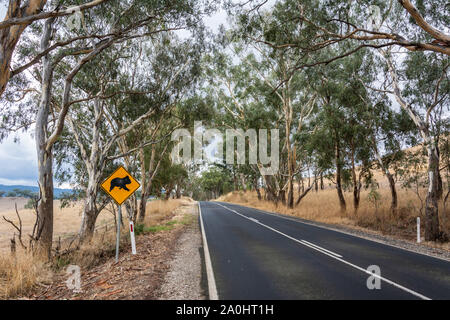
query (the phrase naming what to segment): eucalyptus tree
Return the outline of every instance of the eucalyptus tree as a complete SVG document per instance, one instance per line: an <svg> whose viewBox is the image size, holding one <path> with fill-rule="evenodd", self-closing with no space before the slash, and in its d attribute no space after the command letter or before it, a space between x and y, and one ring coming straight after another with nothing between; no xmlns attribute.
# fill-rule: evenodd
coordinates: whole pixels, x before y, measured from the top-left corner
<svg viewBox="0 0 450 320"><path fill-rule="evenodd" d="M300 69L329 63L338 59L351 55L364 48L401 48L411 52L432 52L445 55L450 55L450 39L448 9L448 3L441 1L417 1L417 7L412 1L406 0L375 1L309 0L305 1L293 0L286 0L275 3L274 7L284 12L285 22L296 22L298 26L296 32L288 34L284 39L275 39L269 40L249 34L256 41L260 41L279 49L288 48L296 48L305 56L309 57L308 61L300 60L295 69ZM260 12L269 6L268 1L262 0L251 0L243 3L229 4L230 12L241 15L241 20L246 22L248 30L252 29L254 23L260 19ZM332 56L321 56L316 53L330 48L337 49Z"/></svg>
<svg viewBox="0 0 450 320"><path fill-rule="evenodd" d="M229 174L229 171L223 166L211 166L206 170L202 172L200 177L199 182L202 188L206 193L208 199L214 199L229 191L232 184L233 183Z"/></svg>
<svg viewBox="0 0 450 320"><path fill-rule="evenodd" d="M216 111L215 119L216 127L220 129L223 134L228 129L243 129L246 133L250 129L258 130L278 127L277 116L273 109L271 104L266 99L266 95L269 90L257 73L251 62L241 60L237 63L233 63L233 54L224 54L218 50L207 59L208 68L209 90L209 95L214 98L214 107ZM266 194L270 200L277 201L279 193L278 180L276 177L262 174L262 166L257 164L251 164L246 162L245 164L228 164L227 167L231 174L235 190L239 189L239 175L242 175L244 171L252 170L257 176L262 176L265 183ZM236 150L233 150L235 158L238 156ZM242 59L253 59L247 56ZM247 156L250 150L245 150Z"/></svg>
<svg viewBox="0 0 450 320"><path fill-rule="evenodd" d="M0 24L0 97L3 93L10 78L22 72L37 62L46 53L40 52L27 64L10 71L15 48L26 28L33 22L50 18L68 16L75 13L79 15L72 18L80 19L81 12L99 5L109 0L96 0L87 2L80 4L79 1L59 1L54 5L55 1L39 0L31 0L23 2L20 0L10 0L8 6L5 18ZM65 44L59 43L46 50L50 51Z"/></svg>
<svg viewBox="0 0 450 320"><path fill-rule="evenodd" d="M23 88L33 80L25 79L17 80L18 93L34 93L40 101L38 106L33 105L33 98L23 99L19 109L4 109L5 115L2 127L4 133L14 128L19 121L25 126L35 122L35 132L41 193L41 198L38 205L39 227L42 235L39 244L50 254L53 230L53 148L64 128L66 117L71 106L77 103L99 98L99 91L94 90L72 97L72 84L79 79L78 73L99 55L115 45L144 37L150 37L158 33L187 28L198 25L202 8L188 1L182 1L175 4L171 2L131 1L108 1L107 11L94 8L81 30L69 30L62 18L52 17L45 20L43 28L41 24L29 29L30 36L23 40L23 45L32 48L38 47L39 52L44 52L39 62L41 71L35 70L32 75L41 85L36 88ZM21 50L25 55L28 50ZM36 43L40 36L40 44ZM57 50L49 50L56 46Z"/></svg>
<svg viewBox="0 0 450 320"><path fill-rule="evenodd" d="M260 11L266 1L250 1L243 6L239 6L240 20L246 25L247 37L255 41L264 43L277 50L294 49L298 54L298 61L291 72L321 66L328 66L335 61L355 54L364 48L378 49L385 54L387 66L386 71L392 82L392 92L397 101L415 123L428 149L429 156L427 208L426 229L426 240L436 240L439 236L439 222L437 200L441 192L439 174L437 169L439 162L439 153L430 133L431 114L440 108L436 105L442 105L442 90L437 88L444 87L447 79L448 59L450 52L450 37L448 32L449 18L444 8L449 6L442 2L434 1L424 2L419 0L417 8L411 1L402 0L385 2L379 1L342 2L334 0L320 1L305 1L287 0L275 4L274 9L284 13L285 21L297 21L297 29L278 38L268 39L251 31L261 18ZM402 89L396 69L396 64L402 64L402 60L396 54L390 55L387 51L393 53L395 49L409 59L419 56L428 57L424 60L435 64L437 69L429 69L423 64L419 64L423 69L411 68L412 72L409 77L428 79L427 88L435 93L423 112L418 112L402 95ZM425 72L428 76L422 77Z"/></svg>
<svg viewBox="0 0 450 320"><path fill-rule="evenodd" d="M341 128L344 147L349 152L346 152L349 165L350 176L353 192L353 206L355 214L359 208L360 200L360 194L363 183L367 186L371 181L372 176L371 172L373 161L373 152L371 143L366 139L370 132L364 120L368 117L366 101L368 93L364 85L358 79L367 75L368 71L365 61L370 60L367 56L365 51L361 51L351 57L347 57L333 63L335 75L332 79L338 86L335 95L337 104L343 107L343 127Z"/></svg>
<svg viewBox="0 0 450 320"><path fill-rule="evenodd" d="M357 75L357 79L366 87L366 95L360 97L364 102L366 110L364 116L361 120L369 131L367 135L377 167L381 171L388 181L391 197L391 203L390 207L391 213L395 218L397 212L398 200L396 181L402 170L402 163L405 157L404 149L415 146L419 143L417 137L417 128L405 110L401 108L399 109L392 106L393 102L389 98L390 90L376 89L369 84L373 83L386 81L386 79L380 79L380 63L383 67L383 62L374 55L369 53L363 63L366 71L365 74Z"/></svg>
<svg viewBox="0 0 450 320"><path fill-rule="evenodd" d="M442 181L440 173L440 163L439 142L443 120L448 122L448 116L444 116L449 112L449 94L450 90L449 71L450 61L448 57L438 57L423 53L416 53L406 59L403 64L395 64L389 52L383 52L392 84L391 91L396 100L415 124L420 134L427 152L428 166L427 170L428 176L428 185L425 214L425 238L429 241L437 240L440 236L438 201L442 196ZM407 81L403 89L398 74L399 67L405 73Z"/></svg>
<svg viewBox="0 0 450 320"><path fill-rule="evenodd" d="M147 201L153 191L155 191L154 182L160 170L164 170L164 164L167 168L167 157L174 145L174 142L170 140L171 135L174 130L181 127L185 128L190 126L194 121L193 117L197 116L194 120L202 120L208 112L204 113L205 109L210 107L203 100L196 96L198 82L200 69L191 69L191 73L177 81L172 92L174 93L178 90L182 95L166 112L156 116L146 122L143 132L159 143L139 149L139 156L141 183L142 192L139 206L138 221L143 222L146 215L146 207ZM187 184L187 170L184 166L179 167L184 170L179 170L182 174L176 176L176 190L180 192L181 186ZM201 61L197 59L191 63L198 68L198 62ZM183 50L178 50L178 54L183 53ZM201 53L197 51L197 55Z"/></svg>
<svg viewBox="0 0 450 320"><path fill-rule="evenodd" d="M276 191L275 200L285 202L291 209L294 205L294 178L302 168L300 159L296 159L296 154L301 152L302 147L292 136L303 130L304 125L308 122L315 105L317 95L313 92L304 89L307 84L305 75L301 73L292 73L291 69L296 65L298 58L295 52L291 50L275 50L265 42L294 31L297 25L290 21L286 21L281 11L273 10L272 12L264 11L259 15L260 19L254 20L251 25L250 37L245 21L237 20L237 26L232 32L235 41L234 46L240 50L234 50L239 57L243 64L247 66L249 77L255 78L251 81L258 83L259 100L264 99L265 105L269 107L277 119L272 125L281 130L283 139L280 167L280 172L274 177L263 176L266 185L270 188L272 184L269 180L275 180ZM254 37L264 39L264 41L256 41Z"/></svg>
<svg viewBox="0 0 450 320"><path fill-rule="evenodd" d="M166 144L171 132L178 123L172 120L172 110L184 94L188 93L198 74L197 64L199 53L189 39L181 43L174 35L162 34L142 43L124 43L97 60L82 71L83 78L77 84L77 90L83 93L93 89L99 91L95 100L75 104L68 114L69 132L76 142L76 153L81 155L80 160L73 158L77 161L81 160L87 174L87 183L84 208L80 233L80 241L89 240L92 236L96 220L102 206L96 206L101 181L106 177L107 167L112 162L123 161L133 174L139 175L138 169L143 167L137 163L146 159L139 158L138 152L142 154L147 146L152 146L153 160L148 169L152 171L148 180L142 177L147 175L146 168L139 174L144 182L141 194L141 206L146 203L149 185L157 171L159 164L154 167L156 147L160 144ZM137 215L137 197L126 205L131 219L135 220ZM100 77L93 78L88 75L99 71ZM145 212L140 212L141 217L145 217Z"/></svg>

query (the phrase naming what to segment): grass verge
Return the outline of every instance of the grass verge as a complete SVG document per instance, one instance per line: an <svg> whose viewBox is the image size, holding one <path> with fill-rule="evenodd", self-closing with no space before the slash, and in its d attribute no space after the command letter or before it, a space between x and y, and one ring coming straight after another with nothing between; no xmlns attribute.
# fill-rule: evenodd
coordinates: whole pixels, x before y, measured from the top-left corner
<svg viewBox="0 0 450 320"><path fill-rule="evenodd" d="M55 257L49 262L45 259L35 256L20 249L19 248L14 256L7 252L0 252L0 299L9 299L27 295L40 284L46 284L51 282L54 274L63 270L67 265L72 264L78 265L83 269L88 269L103 262L107 259L114 256L115 252L115 241L116 237L114 228L110 228L108 232L97 232L89 243L83 245L78 250L74 250L64 255ZM184 224L188 222L189 217L176 220L166 221L173 217L173 212L179 207L193 200L183 198L165 201L161 200L152 201L147 204L146 217L142 227L145 232L157 232L171 229L177 224ZM130 242L128 228L124 227L121 233L121 248L128 248Z"/></svg>

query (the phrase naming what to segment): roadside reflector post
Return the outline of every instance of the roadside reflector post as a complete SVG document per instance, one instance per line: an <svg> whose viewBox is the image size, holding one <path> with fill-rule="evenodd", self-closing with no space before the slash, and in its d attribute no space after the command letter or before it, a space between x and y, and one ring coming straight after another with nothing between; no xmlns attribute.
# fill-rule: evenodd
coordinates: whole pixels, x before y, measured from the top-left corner
<svg viewBox="0 0 450 320"><path fill-rule="evenodd" d="M134 228L134 224L132 220L131 219L129 223L130 227L130 234L132 250L132 254L135 255L136 255L136 250L135 237Z"/></svg>
<svg viewBox="0 0 450 320"><path fill-rule="evenodd" d="M420 243L421 242L420 231L420 217L417 217L417 243Z"/></svg>
<svg viewBox="0 0 450 320"><path fill-rule="evenodd" d="M116 263L118 262L119 258L120 237L121 225L122 218L121 211L121 205L119 205L118 208L118 212L117 227L116 244L116 255L115 259Z"/></svg>

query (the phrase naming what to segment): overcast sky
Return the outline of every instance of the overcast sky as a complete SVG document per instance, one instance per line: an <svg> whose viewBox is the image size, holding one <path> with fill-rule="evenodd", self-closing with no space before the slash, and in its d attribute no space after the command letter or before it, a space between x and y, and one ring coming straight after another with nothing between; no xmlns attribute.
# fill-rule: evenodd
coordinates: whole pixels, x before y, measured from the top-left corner
<svg viewBox="0 0 450 320"><path fill-rule="evenodd" d="M30 131L26 133L20 133L16 135L12 135L0 143L0 184L11 185L17 185L15 184L37 186L37 163L35 143ZM220 11L213 16L205 19L206 25L216 32L221 24L226 24L226 14L224 11ZM0 22L4 19L6 12L8 0L0 0ZM70 188L69 184L57 185L55 180L55 185L59 187ZM15 143L14 141L14 137L18 137L19 141Z"/></svg>

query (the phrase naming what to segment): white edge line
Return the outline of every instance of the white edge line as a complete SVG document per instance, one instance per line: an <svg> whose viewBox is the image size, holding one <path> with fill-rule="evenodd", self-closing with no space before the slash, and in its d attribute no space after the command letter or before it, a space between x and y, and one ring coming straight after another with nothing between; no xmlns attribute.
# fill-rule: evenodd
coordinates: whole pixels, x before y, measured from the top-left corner
<svg viewBox="0 0 450 320"><path fill-rule="evenodd" d="M207 277L208 287L209 299L212 300L218 300L218 294L215 279L211 261L209 250L208 246L204 227L201 210L200 202L198 202L199 214L202 233L203 244L205 261Z"/></svg>
<svg viewBox="0 0 450 320"><path fill-rule="evenodd" d="M381 280L385 281L387 283L391 284L391 285L411 294L424 300L431 300L430 298L419 293L415 291L405 287L390 280L381 276L375 274L365 269L343 259L311 246L306 243L302 242L301 241L279 231L275 229L260 222L254 222L264 227L282 235L303 245L308 246L315 250L320 252L332 258L350 266L354 268ZM220 206L245 218L251 220L243 214L241 214L234 210L227 208L227 207L217 203Z"/></svg>
<svg viewBox="0 0 450 320"><path fill-rule="evenodd" d="M417 251L392 244L386 242L382 240L374 239L368 236L364 236L353 234L353 233L338 229L331 226L319 225L320 222L313 222L301 221L292 216L292 218L284 214L270 212L255 208L243 206L238 204L232 203L226 203L233 205L255 210L265 214L287 220L306 225L315 227L340 233L348 235L353 237L370 241L391 247L402 250L412 253L422 255L428 257L433 258L447 262L450 262L448 259L434 255L429 254L422 252ZM397 241L397 239L392 240ZM399 241L403 240L398 240Z"/></svg>

